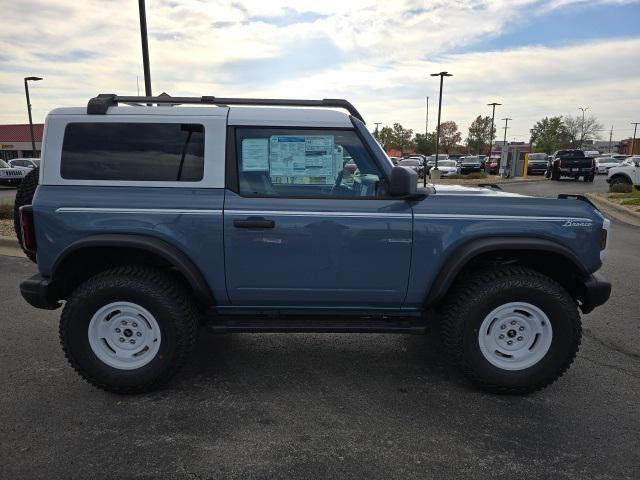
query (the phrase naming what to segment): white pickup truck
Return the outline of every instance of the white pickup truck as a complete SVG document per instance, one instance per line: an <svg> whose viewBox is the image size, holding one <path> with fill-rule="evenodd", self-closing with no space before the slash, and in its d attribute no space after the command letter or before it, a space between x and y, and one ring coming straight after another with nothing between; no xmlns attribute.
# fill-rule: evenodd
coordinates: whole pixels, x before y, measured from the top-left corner
<svg viewBox="0 0 640 480"><path fill-rule="evenodd" d="M10 186L19 185L22 181L27 172L21 169L12 168L8 163L1 159L0 160L0 185L6 185Z"/></svg>
<svg viewBox="0 0 640 480"><path fill-rule="evenodd" d="M610 168L608 172L607 182L611 185L618 183L624 183L633 185L640 189L640 156L633 156L626 159L624 163L619 166Z"/></svg>

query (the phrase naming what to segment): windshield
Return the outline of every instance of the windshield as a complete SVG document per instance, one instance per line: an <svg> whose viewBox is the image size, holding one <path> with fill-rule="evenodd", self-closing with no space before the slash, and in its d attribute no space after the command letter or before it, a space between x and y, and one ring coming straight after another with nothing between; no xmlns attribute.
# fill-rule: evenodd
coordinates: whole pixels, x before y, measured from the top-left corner
<svg viewBox="0 0 640 480"><path fill-rule="evenodd" d="M40 167L40 159L32 159L32 162L37 166L35 167Z"/></svg>
<svg viewBox="0 0 640 480"><path fill-rule="evenodd" d="M463 159L462 158L462 163L477 163L479 162L479 158L477 157L467 157Z"/></svg>
<svg viewBox="0 0 640 480"><path fill-rule="evenodd" d="M9 164L7 164L4 160L0 159L0 168L10 168Z"/></svg>
<svg viewBox="0 0 640 480"><path fill-rule="evenodd" d="M439 163L439 166L448 167L456 167L456 162L451 160L441 160L437 163Z"/></svg>
<svg viewBox="0 0 640 480"><path fill-rule="evenodd" d="M417 166L421 164L421 163L419 160L415 159L404 159L406 160L402 160L399 164L402 166Z"/></svg>

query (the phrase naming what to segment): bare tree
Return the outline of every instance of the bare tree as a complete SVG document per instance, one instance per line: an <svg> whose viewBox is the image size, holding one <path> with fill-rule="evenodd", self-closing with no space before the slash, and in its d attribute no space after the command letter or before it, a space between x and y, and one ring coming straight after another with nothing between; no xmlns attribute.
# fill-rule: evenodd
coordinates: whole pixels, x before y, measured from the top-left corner
<svg viewBox="0 0 640 480"><path fill-rule="evenodd" d="M585 140L598 139L600 131L602 131L603 127L594 115L585 116L584 121L581 114L574 116L564 116L564 124L573 148L581 146Z"/></svg>

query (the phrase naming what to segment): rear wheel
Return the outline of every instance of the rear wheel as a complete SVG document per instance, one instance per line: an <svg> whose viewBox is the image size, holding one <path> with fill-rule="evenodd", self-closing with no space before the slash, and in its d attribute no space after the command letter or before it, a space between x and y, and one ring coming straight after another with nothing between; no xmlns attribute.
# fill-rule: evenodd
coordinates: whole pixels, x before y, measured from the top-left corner
<svg viewBox="0 0 640 480"><path fill-rule="evenodd" d="M563 287L548 277L528 268L514 266L473 273L454 287L444 305L441 328L444 346L454 361L468 378L481 388L494 393L523 394L541 389L558 379L567 369L575 357L581 341L581 324L575 303Z"/></svg>
<svg viewBox="0 0 640 480"><path fill-rule="evenodd" d="M141 266L115 268L92 277L75 290L64 308L60 323L60 340L70 364L86 381L99 388L116 393L136 393L153 390L173 376L186 360L195 343L198 325L198 314L189 294L173 277L163 271Z"/></svg>
<svg viewBox="0 0 640 480"><path fill-rule="evenodd" d="M31 205L39 182L39 168L34 168L26 175L17 189L14 205L14 229L19 242L22 248L22 235L19 217L19 208L25 205ZM36 254L22 249L27 257L34 262L36 261Z"/></svg>

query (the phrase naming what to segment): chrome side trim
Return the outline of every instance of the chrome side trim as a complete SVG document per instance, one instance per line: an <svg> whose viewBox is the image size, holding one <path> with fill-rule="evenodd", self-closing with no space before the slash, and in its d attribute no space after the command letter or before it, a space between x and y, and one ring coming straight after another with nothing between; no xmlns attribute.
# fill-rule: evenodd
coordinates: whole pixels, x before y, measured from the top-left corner
<svg viewBox="0 0 640 480"><path fill-rule="evenodd" d="M225 210L225 214L232 215L275 216L282 216L325 217L358 218L385 218L408 219L412 217L411 213L401 214L395 213L373 212L353 212L331 211L312 211L260 210Z"/></svg>
<svg viewBox="0 0 640 480"><path fill-rule="evenodd" d="M178 214L201 215L205 215L222 214L222 210L187 209L167 209L145 208L125 208L81 207L60 207L55 210L56 213L107 213L130 214Z"/></svg>
<svg viewBox="0 0 640 480"><path fill-rule="evenodd" d="M445 219L491 220L502 221L528 221L563 222L572 221L581 222L592 223L592 219L588 218L574 217L556 217L534 216L501 215L480 214L414 214L415 218Z"/></svg>

